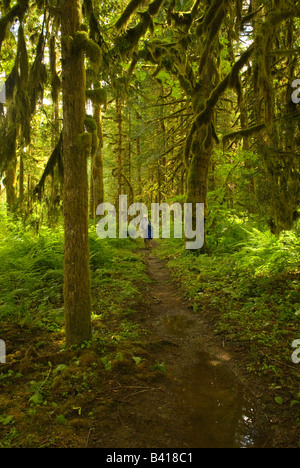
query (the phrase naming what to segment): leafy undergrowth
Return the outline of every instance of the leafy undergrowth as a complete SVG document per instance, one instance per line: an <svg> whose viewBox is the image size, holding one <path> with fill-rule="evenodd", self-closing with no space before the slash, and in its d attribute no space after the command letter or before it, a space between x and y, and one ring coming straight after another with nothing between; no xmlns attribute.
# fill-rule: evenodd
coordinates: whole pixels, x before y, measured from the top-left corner
<svg viewBox="0 0 300 468"><path fill-rule="evenodd" d="M2 230L0 277L0 338L5 340L7 351L6 364L0 365L0 448L28 447L84 447L89 445L90 432L92 425L103 423L103 435L113 413L118 415L118 407L128 395L153 386L157 378L162 376L161 370L157 369L143 342L145 331L137 326L134 320L137 304L141 297L141 290L146 287L149 280L145 272L145 266L137 250L138 245L131 240L109 241L100 241L94 233L90 233L93 312L93 339L79 347L66 349L64 344L63 289L63 236L60 230L55 233L45 230L37 237L19 231L15 228L9 231Z"/></svg>
<svg viewBox="0 0 300 468"><path fill-rule="evenodd" d="M180 285L185 296L190 302L194 312L205 318L218 338L237 353L238 358L249 373L265 384L268 391L265 396L266 404L274 407L274 413L285 411L292 428L296 431L300 426L299 365L292 362L293 342L300 339L300 285L299 281L300 271L299 257L300 253L300 241L297 233L284 233L278 239L267 232L263 232L255 228L233 223L224 230L213 253L201 254L193 254L184 250L182 242L177 240L167 240L159 244L159 256L167 260L175 279Z"/></svg>

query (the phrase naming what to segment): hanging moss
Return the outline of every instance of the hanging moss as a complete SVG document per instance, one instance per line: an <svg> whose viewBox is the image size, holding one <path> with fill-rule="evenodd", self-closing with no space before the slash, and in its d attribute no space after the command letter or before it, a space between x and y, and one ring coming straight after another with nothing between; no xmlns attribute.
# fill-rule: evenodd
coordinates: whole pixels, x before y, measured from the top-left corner
<svg viewBox="0 0 300 468"><path fill-rule="evenodd" d="M94 118L90 115L86 115L85 121L84 124L87 132L93 133L93 132L97 130L97 124Z"/></svg>
<svg viewBox="0 0 300 468"><path fill-rule="evenodd" d="M24 25L20 24L18 34L18 52L17 50L18 58L18 63L19 63L21 86L25 88L28 84L29 68L28 56L23 26Z"/></svg>
<svg viewBox="0 0 300 468"><path fill-rule="evenodd" d="M77 137L77 145L79 150L82 151L87 154L90 152L92 145L92 134L88 132L86 132L79 134Z"/></svg>
<svg viewBox="0 0 300 468"><path fill-rule="evenodd" d="M108 98L106 89L100 87L95 89L86 91L86 97L92 101L92 103L98 104L106 109L107 109L107 106Z"/></svg>
<svg viewBox="0 0 300 468"><path fill-rule="evenodd" d="M34 190L34 195L38 195L39 199L41 199L47 177L53 175L55 166L57 166L60 179L63 180L63 172L62 153L63 135L61 132L60 138L48 161L41 178Z"/></svg>
<svg viewBox="0 0 300 468"><path fill-rule="evenodd" d="M13 22L16 17L18 17L22 23L23 17L28 7L28 0L18 0L17 4L15 5L9 10L8 9L10 5L10 2L6 1L5 0L4 8L7 12L0 20L0 52L1 50L2 44L6 37L9 25Z"/></svg>
<svg viewBox="0 0 300 468"><path fill-rule="evenodd" d="M15 99L17 111L17 123L21 125L22 131L22 136L26 145L30 144L30 134L31 130L30 126L31 120L31 115L30 102L29 97L27 92L22 92L22 90L18 89L15 96Z"/></svg>
<svg viewBox="0 0 300 468"><path fill-rule="evenodd" d="M171 17L174 21L176 26L180 28L185 28L190 29L193 20L191 14L192 13L190 13L175 12L171 14Z"/></svg>
<svg viewBox="0 0 300 468"><path fill-rule="evenodd" d="M217 11L212 21L210 26L210 30L206 40L206 43L200 60L199 71L200 69L200 74L204 71L207 60L211 50L214 44L214 41L219 32L226 13L226 9L221 6Z"/></svg>
<svg viewBox="0 0 300 468"><path fill-rule="evenodd" d="M19 5L17 4L2 18L0 20L0 51L1 49L2 43L6 37L7 31L9 25L18 14L20 10Z"/></svg>
<svg viewBox="0 0 300 468"><path fill-rule="evenodd" d="M117 30L126 29L126 28L131 17L137 10L140 7L144 5L149 3L149 0L131 0L130 2L119 19L116 23L115 26Z"/></svg>
<svg viewBox="0 0 300 468"><path fill-rule="evenodd" d="M265 124L260 124L248 128L248 129L239 130L235 132L232 132L223 136L223 146L234 140L239 140L243 138L252 136L266 129L266 128Z"/></svg>
<svg viewBox="0 0 300 468"><path fill-rule="evenodd" d="M8 110L8 115L2 121L0 128L0 172L5 171L10 162L12 161L15 156L16 150L16 145L17 131L15 117L15 111L14 106Z"/></svg>
<svg viewBox="0 0 300 468"><path fill-rule="evenodd" d="M65 52L70 53L72 49L74 41L72 37L70 36L62 36L61 39L62 47L67 51Z"/></svg>
<svg viewBox="0 0 300 468"><path fill-rule="evenodd" d="M256 34L255 43L255 56L253 78L255 91L260 98L263 98L264 114L265 122L271 133L274 116L274 107L273 84L272 50L274 39L274 34L281 23L294 17L299 17L299 9L297 6L287 9L284 4L278 3L275 10L270 12L267 17L265 22L262 23L259 30Z"/></svg>
<svg viewBox="0 0 300 468"><path fill-rule="evenodd" d="M57 105L59 97L59 93L61 89L61 81L57 73L56 66L57 59L56 54L56 41L55 36L52 36L50 40L49 51L50 62L51 84L51 92L53 103Z"/></svg>
<svg viewBox="0 0 300 468"><path fill-rule="evenodd" d="M18 66L16 62L11 72L7 78L5 83L6 89L5 87L6 93L6 100L8 101L12 99L13 99L14 94L17 83L18 77Z"/></svg>
<svg viewBox="0 0 300 468"><path fill-rule="evenodd" d="M36 50L36 54L35 59L31 68L30 73L28 87L28 92L30 100L31 106L31 114L33 115L35 111L37 103L38 98L43 95L43 86L47 80L47 70L45 64L43 63L45 42L44 32L42 31L40 35Z"/></svg>
<svg viewBox="0 0 300 468"><path fill-rule="evenodd" d="M254 50L254 46L250 46L248 50L243 53L238 61L234 65L231 71L215 88L207 100L205 105L205 109L201 112L200 112L196 118L196 122L199 127L204 124L209 120L211 120L212 114L219 98L226 90L233 81L233 77L243 68L249 60Z"/></svg>
<svg viewBox="0 0 300 468"><path fill-rule="evenodd" d="M200 21L197 28L196 32L199 37L203 34L205 34L209 26L214 19L216 15L216 13L222 4L224 0L214 0L210 7L209 8L206 14Z"/></svg>
<svg viewBox="0 0 300 468"><path fill-rule="evenodd" d="M16 63L17 72L16 83L16 89L15 97L17 114L16 119L20 125L22 132L22 137L25 144L29 144L30 140L30 126L31 118L30 101L28 93L29 71L28 55L22 22L19 27L18 36L18 43Z"/></svg>
<svg viewBox="0 0 300 468"><path fill-rule="evenodd" d="M128 29L126 33L116 39L115 46L121 55L124 60L130 52L135 52L139 42L140 38L145 35L151 22L151 18L148 14L148 18L144 16L142 21L139 22L138 25L133 28Z"/></svg>
<svg viewBox="0 0 300 468"><path fill-rule="evenodd" d="M96 42L89 38L88 33L84 31L79 31L81 32L77 32L74 38L73 48L75 52L79 50L83 50L92 63L98 65L101 63L102 57L102 53L101 49Z"/></svg>
<svg viewBox="0 0 300 468"><path fill-rule="evenodd" d="M186 95L190 95L192 91L192 87L191 83L183 74L178 71L177 75L181 86L185 91L188 94Z"/></svg>
<svg viewBox="0 0 300 468"><path fill-rule="evenodd" d="M98 132L97 127L92 133L92 138L91 153L94 154L95 154L96 151L100 144L100 140L98 136Z"/></svg>
<svg viewBox="0 0 300 468"><path fill-rule="evenodd" d="M136 50L138 46L140 40L146 33L148 29L153 30L153 17L159 12L160 8L164 2L164 0L154 0L149 6L148 10L140 14L141 21L134 27L127 30L125 34L118 36L115 42L115 48L120 54L123 59L133 54Z"/></svg>
<svg viewBox="0 0 300 468"><path fill-rule="evenodd" d="M261 5L258 9L250 13L242 18L241 19L241 27L242 27L246 24L253 20L258 14L260 12L261 12L264 7L264 5Z"/></svg>
<svg viewBox="0 0 300 468"><path fill-rule="evenodd" d="M84 0L83 5L83 13L88 22L89 34L90 39L94 40L99 46L101 49L104 42L104 41L103 37L101 33L100 24L95 13L93 5L93 0Z"/></svg>

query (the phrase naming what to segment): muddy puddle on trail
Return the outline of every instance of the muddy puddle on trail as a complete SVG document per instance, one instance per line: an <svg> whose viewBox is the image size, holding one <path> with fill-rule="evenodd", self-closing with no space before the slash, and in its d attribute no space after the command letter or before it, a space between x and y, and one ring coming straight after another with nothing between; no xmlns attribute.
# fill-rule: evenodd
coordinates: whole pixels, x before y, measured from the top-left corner
<svg viewBox="0 0 300 468"><path fill-rule="evenodd" d="M225 353L218 356L213 356L200 349L195 353L195 347L193 347L190 360L178 371L170 390L170 398L173 398L178 410L178 419L182 422L183 436L182 445L197 448L259 448L266 447L266 442L260 434L255 423L256 416L253 404L248 399L248 392L226 364L228 357ZM193 320L185 315L170 315L162 319L161 324L163 330L170 337L176 338L186 343L188 349L189 333L193 325Z"/></svg>

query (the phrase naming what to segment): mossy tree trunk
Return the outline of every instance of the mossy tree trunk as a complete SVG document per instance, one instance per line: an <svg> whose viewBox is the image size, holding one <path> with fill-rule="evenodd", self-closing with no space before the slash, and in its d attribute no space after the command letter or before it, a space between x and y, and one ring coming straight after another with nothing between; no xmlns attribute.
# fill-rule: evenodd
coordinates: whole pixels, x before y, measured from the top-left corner
<svg viewBox="0 0 300 468"><path fill-rule="evenodd" d="M210 128L202 127L195 132L191 153L191 160L189 166L187 185L187 202L196 204L199 203L203 203L206 210L207 208L208 179L211 161L212 149L212 140L209 135L207 139L207 133L210 133Z"/></svg>
<svg viewBox="0 0 300 468"><path fill-rule="evenodd" d="M202 112L206 104L206 99L212 92L218 80L218 73L216 61L213 57L207 59L206 65L202 71L202 79L195 87L192 94L194 121L190 136L191 137L189 154L185 154L187 158L186 163L188 169L187 182L187 194L186 201L193 204L193 225L196 226L196 204L204 204L204 210L205 220L208 216L208 204L207 199L209 184L209 178L211 170L211 161L214 143L213 138L213 130L215 123L215 114L213 111L205 123L198 123L197 116ZM206 247L204 244L204 251Z"/></svg>
<svg viewBox="0 0 300 468"><path fill-rule="evenodd" d="M24 158L22 153L21 152L20 158L19 177L19 209L21 212L22 213L24 198Z"/></svg>
<svg viewBox="0 0 300 468"><path fill-rule="evenodd" d="M118 145L117 149L118 175L118 196L123 195L124 191L123 186L123 179L122 175L123 169L123 104L122 99L118 98L116 103L117 113L117 117L116 117L118 128Z"/></svg>
<svg viewBox="0 0 300 468"><path fill-rule="evenodd" d="M84 55L83 50L75 50L73 38L81 30L82 14L81 0L62 0L62 7L62 52L62 70L63 110L63 125L64 198L65 252L64 275L64 293L66 337L67 345L79 344L91 338L91 304L89 258L88 219L88 187L87 150L83 143L86 98L85 94L86 86Z"/></svg>
<svg viewBox="0 0 300 468"><path fill-rule="evenodd" d="M93 116L97 125L97 134L99 143L95 151L92 155L91 168L90 197L90 215L92 219L95 219L97 207L104 202L104 185L103 162L103 156L102 152L103 148L103 128L101 110L101 105L98 103L93 103Z"/></svg>
<svg viewBox="0 0 300 468"><path fill-rule="evenodd" d="M6 171L5 183L6 189L6 200L7 206L10 211L14 209L17 199L16 187L17 165L17 159L15 158L10 165Z"/></svg>

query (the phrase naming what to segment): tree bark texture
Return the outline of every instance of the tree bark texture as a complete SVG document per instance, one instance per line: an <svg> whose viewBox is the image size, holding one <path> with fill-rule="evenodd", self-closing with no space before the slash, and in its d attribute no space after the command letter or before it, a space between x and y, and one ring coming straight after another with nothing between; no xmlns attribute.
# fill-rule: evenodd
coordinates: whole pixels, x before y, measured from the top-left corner
<svg viewBox="0 0 300 468"><path fill-rule="evenodd" d="M63 100L63 149L64 171L64 215L65 237L64 288L66 339L67 345L79 344L91 338L91 303L89 257L88 216L88 182L87 159L88 149L84 147L85 94L86 86L84 55L83 50L75 50L73 38L80 30L82 17L80 0L62 0L62 78Z"/></svg>

